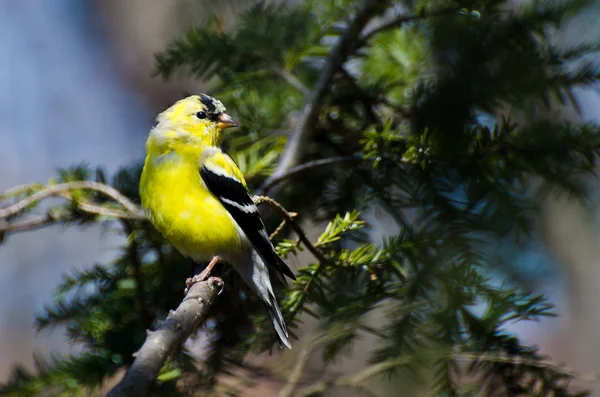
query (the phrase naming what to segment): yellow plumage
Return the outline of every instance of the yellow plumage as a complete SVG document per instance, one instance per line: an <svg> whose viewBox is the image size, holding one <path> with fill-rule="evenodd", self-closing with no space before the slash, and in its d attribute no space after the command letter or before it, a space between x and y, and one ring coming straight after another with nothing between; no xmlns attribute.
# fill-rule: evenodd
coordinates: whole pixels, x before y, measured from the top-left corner
<svg viewBox="0 0 600 397"><path fill-rule="evenodd" d="M171 127L182 124L189 135L186 139L175 139L182 133L176 130L156 131L155 137L151 135L147 142L147 155L140 183L140 193L143 206L147 211L155 227L182 253L200 261L209 260L220 252L238 249L240 244L238 228L231 216L218 200L206 187L199 174L199 162L204 149L220 143L221 135L219 131L196 125L188 121L183 112L187 108L194 114L194 107L189 105L187 99L179 102L163 114L167 126Z"/></svg>
<svg viewBox="0 0 600 397"><path fill-rule="evenodd" d="M237 226L231 216L214 195L206 189L198 171L198 167L195 162L187 161L175 153L171 156L157 161L150 157L146 159L144 176L141 181L143 205L148 211L155 227L182 253L200 261L210 260L213 256L225 251L239 249L240 240Z"/></svg>
<svg viewBox="0 0 600 397"><path fill-rule="evenodd" d="M180 100L157 117L158 122L149 135L146 146L147 154L140 182L140 193L142 204L154 226L182 253L198 261L207 261L216 256L230 263L255 292L262 298L281 343L290 346L284 321L274 296L266 265L272 266L281 273L293 278L293 274L275 253L258 212L246 189L246 183L242 173L232 159L219 148L225 128L237 126L236 122L226 114L224 106L214 98L202 94Z"/></svg>

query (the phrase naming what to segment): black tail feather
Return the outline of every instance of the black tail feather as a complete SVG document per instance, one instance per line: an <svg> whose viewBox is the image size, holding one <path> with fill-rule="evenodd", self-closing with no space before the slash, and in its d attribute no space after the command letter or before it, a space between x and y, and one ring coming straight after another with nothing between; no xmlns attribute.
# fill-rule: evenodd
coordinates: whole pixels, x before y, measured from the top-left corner
<svg viewBox="0 0 600 397"><path fill-rule="evenodd" d="M287 330L283 317L279 308L276 300L274 296L271 296L271 302L265 302L264 305L267 312L278 337L279 343L281 347L286 346L291 349L291 345L288 338L289 336Z"/></svg>

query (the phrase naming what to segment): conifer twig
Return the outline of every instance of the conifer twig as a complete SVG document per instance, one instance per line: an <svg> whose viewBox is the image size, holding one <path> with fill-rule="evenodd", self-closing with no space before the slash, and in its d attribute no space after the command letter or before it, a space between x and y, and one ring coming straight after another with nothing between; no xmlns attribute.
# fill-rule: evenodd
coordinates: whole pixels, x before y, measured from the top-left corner
<svg viewBox="0 0 600 397"><path fill-rule="evenodd" d="M254 196L253 201L257 204L265 203L279 211L284 217L287 222L297 235L300 240L311 253L318 259L320 263L326 263L330 262L319 250L317 247L312 244L301 227L296 223L295 218L296 214L288 212L282 205L270 197L262 196Z"/></svg>
<svg viewBox="0 0 600 397"><path fill-rule="evenodd" d="M296 127L288 139L283 153L274 172L266 181L265 185L270 184L272 180L279 177L298 164L301 158L313 128L313 124L316 119L331 82L335 75L351 54L363 28L378 12L383 11L389 2L385 0L365 0L349 23L345 31L340 37L327 58L318 79L310 93L306 98L300 119Z"/></svg>
<svg viewBox="0 0 600 397"><path fill-rule="evenodd" d="M85 190L91 190L99 192L111 198L133 217L145 218L139 207L122 194L116 189L108 185L97 182L89 181L75 181L73 182L62 183L45 187L33 194L24 198L16 203L4 208L0 208L0 219L6 218L15 215L24 210L28 207L48 197L57 196L65 198L70 198L69 191L78 189Z"/></svg>
<svg viewBox="0 0 600 397"><path fill-rule="evenodd" d="M261 191L265 191L264 186L272 185L274 180L279 178L299 163L313 128L314 122L317 118L319 110L329 88L331 82L336 74L342 67L354 50L362 46L375 35L383 31L394 28L407 22L418 19L452 14L460 11L464 7L451 7L418 14L402 15L361 35L362 30L367 24L379 11L384 9L388 2L384 0L365 0L352 19L327 58L317 81L309 94L300 81L290 80L290 76L296 78L292 75L279 75L292 85L305 93L306 98L300 119L296 127L288 139L284 150L275 170L263 185Z"/></svg>
<svg viewBox="0 0 600 397"><path fill-rule="evenodd" d="M198 282L191 286L187 294L176 310L171 312L163 323L154 331L149 333L143 345L136 354L135 360L122 380L108 393L106 397L137 397L148 396L156 380L157 375L167 359L175 349L183 344L187 339L203 322L220 288L217 284L210 280Z"/></svg>
<svg viewBox="0 0 600 397"><path fill-rule="evenodd" d="M108 185L91 181L76 181L46 186L40 184L22 185L8 190L0 195L0 198L7 199L28 192L32 193L13 204L0 208L0 238L7 233L13 233L33 230L69 219L70 214L66 212L62 213L49 209L45 214L22 220L15 220L11 218L20 214L36 203L50 197L59 197L73 202L72 190L92 190L104 194L122 207L121 209L108 207L80 200L76 201L77 209L89 214L110 217L120 219L144 219L145 215L139 207L116 189Z"/></svg>
<svg viewBox="0 0 600 397"><path fill-rule="evenodd" d="M290 177L308 170L328 165L345 162L355 162L364 161L362 157L356 156L337 156L335 157L325 158L306 162L290 169L283 174L277 177L271 178L260 187L256 192L257 194L264 195L268 194L269 190Z"/></svg>

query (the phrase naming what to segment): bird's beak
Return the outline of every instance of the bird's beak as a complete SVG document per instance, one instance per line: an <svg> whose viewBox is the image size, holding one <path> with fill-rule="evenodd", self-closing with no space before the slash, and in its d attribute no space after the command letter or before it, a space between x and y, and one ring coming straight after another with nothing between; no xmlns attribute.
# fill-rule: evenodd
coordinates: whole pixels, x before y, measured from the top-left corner
<svg viewBox="0 0 600 397"><path fill-rule="evenodd" d="M217 124L218 128L223 129L234 127L238 127L239 123L226 113L221 113L218 118L217 120Z"/></svg>

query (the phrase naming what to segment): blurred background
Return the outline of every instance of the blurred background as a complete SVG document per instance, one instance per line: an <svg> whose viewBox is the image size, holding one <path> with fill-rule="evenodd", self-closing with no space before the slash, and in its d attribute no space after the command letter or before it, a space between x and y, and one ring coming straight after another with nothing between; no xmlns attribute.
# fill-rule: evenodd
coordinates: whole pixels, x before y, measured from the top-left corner
<svg viewBox="0 0 600 397"><path fill-rule="evenodd" d="M193 17L182 11L183 2L145 1L11 0L0 3L0 128L3 144L0 149L1 189L35 181L44 182L55 175L58 169L85 162L91 166L103 165L110 174L120 167L143 159L145 138L153 122L156 113L187 91L198 91L199 85L188 80L166 84L157 78L152 78L153 53L161 49L187 25L180 16ZM103 232L97 228L82 230L62 230L59 226L37 231L35 238L17 235L0 248L0 289L2 293L0 301L0 376L5 380L14 363L32 364L34 351L43 354L64 353L69 347L59 332L36 335L33 326L34 315L47 303L62 273L74 267L91 264L90 257L103 261L114 255L111 251L119 242L114 234Z"/></svg>
<svg viewBox="0 0 600 397"><path fill-rule="evenodd" d="M207 14L220 14L226 25L234 22L236 13L252 5L253 1L232 0L219 2L196 0L5 0L0 3L0 137L0 190L36 181L45 183L58 170L84 161L92 166L102 165L110 172L122 166L142 160L144 152L144 141L157 113L185 94L209 89L200 82L182 77L166 82L153 76L155 52L163 50L168 42L177 37L191 24L200 23ZM568 201L548 200L544 206L539 226L540 233L534 244L521 249L510 244L498 248L514 278L547 295L558 307L560 317L537 324L515 324L514 328L527 342L537 344L555 359L580 372L600 372L600 240L598 210L591 217L588 211ZM52 292L64 272L76 267L91 265L91 258L106 263L119 243L118 237L94 227L83 230L51 227L34 232L35 238L24 234L11 236L10 243L0 247L0 382L5 381L16 363L32 367L35 353L44 356L67 353L73 349L58 330L36 334L33 324L35 315L52 299ZM578 16L566 27L557 40L565 44L600 38L600 5L599 1L597 6ZM594 90L579 90L582 114L568 113L556 117L577 118L600 122L600 98ZM371 232L386 235L391 227L374 211L370 216L379 226ZM339 365L351 367L360 361L353 359ZM600 394L600 382L592 386ZM264 385L275 389L281 385ZM360 345L354 353L360 356Z"/></svg>

